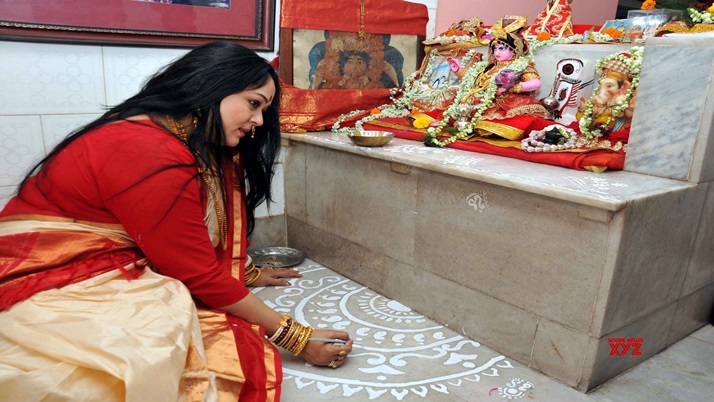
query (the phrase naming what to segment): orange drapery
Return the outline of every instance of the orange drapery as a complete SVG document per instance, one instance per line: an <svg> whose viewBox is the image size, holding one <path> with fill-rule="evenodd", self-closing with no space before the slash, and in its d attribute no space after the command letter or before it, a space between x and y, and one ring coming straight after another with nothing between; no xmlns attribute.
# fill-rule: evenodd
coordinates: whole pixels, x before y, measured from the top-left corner
<svg viewBox="0 0 714 402"><path fill-rule="evenodd" d="M428 19L428 11L426 5L407 2L402 0L314 0L310 1L298 0L283 0L281 4L281 12L280 27L285 28L344 31L349 32L361 32L361 10L364 9L364 32L374 34L400 34L425 36Z"/></svg>

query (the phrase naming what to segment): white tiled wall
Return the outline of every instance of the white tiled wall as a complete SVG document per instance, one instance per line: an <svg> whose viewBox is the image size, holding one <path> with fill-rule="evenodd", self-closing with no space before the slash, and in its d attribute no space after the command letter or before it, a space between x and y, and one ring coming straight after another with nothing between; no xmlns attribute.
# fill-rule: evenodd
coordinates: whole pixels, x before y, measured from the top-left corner
<svg viewBox="0 0 714 402"><path fill-rule="evenodd" d="M65 136L78 127L100 116L107 106L113 106L135 93L148 77L164 65L185 53L187 49L50 44L0 41L0 209L5 204L28 169ZM268 209L263 205L256 213L257 217L284 215L283 166L280 162L276 168L273 193L276 202ZM438 0L411 0L412 2L425 4L429 11L429 21L427 27L427 38L434 36L435 19ZM276 56L279 45L279 27L276 21L275 40L275 51L260 53L264 58L271 60ZM280 9L280 1L276 0L276 10ZM275 18L279 22L279 11Z"/></svg>

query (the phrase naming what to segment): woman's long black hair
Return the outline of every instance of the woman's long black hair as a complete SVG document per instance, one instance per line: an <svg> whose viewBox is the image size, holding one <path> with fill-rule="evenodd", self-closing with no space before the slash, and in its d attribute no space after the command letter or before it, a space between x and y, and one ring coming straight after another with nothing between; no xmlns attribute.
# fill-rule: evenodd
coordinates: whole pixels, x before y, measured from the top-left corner
<svg viewBox="0 0 714 402"><path fill-rule="evenodd" d="M190 148L198 160L202 160L205 166L211 166L209 162L212 156L222 167L225 156L225 139L220 112L220 103L226 97L246 90L260 87L272 79L275 85L276 91L273 101L263 114L263 125L256 128L254 138L244 137L234 151L238 154L245 172L248 235L253 231L255 221L254 213L257 206L264 201L271 201L271 185L274 164L280 147L280 136L278 115L280 94L278 75L268 62L251 50L239 44L227 42L213 42L196 48L157 72L137 94L108 110L103 116L72 133L60 143L29 171L19 186L18 193L30 177L37 172L41 174L54 157L77 138L98 127L135 116L145 114L152 116L169 116L175 119L194 118L198 123L188 142ZM223 171L219 168L214 174L218 175L223 183Z"/></svg>

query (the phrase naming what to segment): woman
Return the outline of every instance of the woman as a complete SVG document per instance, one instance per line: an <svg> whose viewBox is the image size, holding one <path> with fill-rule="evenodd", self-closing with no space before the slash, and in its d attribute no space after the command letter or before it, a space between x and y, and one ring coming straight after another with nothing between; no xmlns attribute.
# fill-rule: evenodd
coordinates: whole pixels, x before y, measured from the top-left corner
<svg viewBox="0 0 714 402"><path fill-rule="evenodd" d="M0 216L0 400L181 400L280 400L281 358L271 341L312 364L340 368L353 345L347 332L313 330L267 307L245 287L245 269L239 263L238 276L231 276L232 260L245 261L246 236L253 228L255 207L270 198L270 183L279 146L278 102L280 94L277 74L264 59L245 47L229 43L213 43L198 47L152 76L140 92L66 138L27 175ZM312 337L345 340L345 344L308 341Z"/></svg>

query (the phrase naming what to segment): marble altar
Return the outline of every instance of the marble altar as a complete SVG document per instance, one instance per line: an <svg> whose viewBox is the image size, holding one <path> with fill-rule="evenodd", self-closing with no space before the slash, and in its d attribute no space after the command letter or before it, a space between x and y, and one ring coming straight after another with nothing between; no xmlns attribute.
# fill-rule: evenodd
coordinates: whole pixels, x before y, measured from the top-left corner
<svg viewBox="0 0 714 402"><path fill-rule="evenodd" d="M383 148L359 148L342 133L284 134L287 244L305 251L310 258L524 364L584 392L590 390L661 351L706 323L714 301L714 253L709 245L714 241L714 190L710 182L714 172L711 162L712 101L707 99L713 68L714 44L655 38L646 44L642 79L625 170L598 174L451 149L428 148L415 141L396 139ZM557 52L618 51L619 47L596 49L586 45L558 45L535 56L560 60ZM613 352L614 339L642 339L641 355ZM678 79L679 91L699 97L682 105L669 103L687 100L674 92L673 70L700 80ZM696 46L706 63L697 65L681 55L694 53L689 46ZM638 107L653 104L647 97L655 97L662 107ZM645 88L656 84L660 90Z"/></svg>

